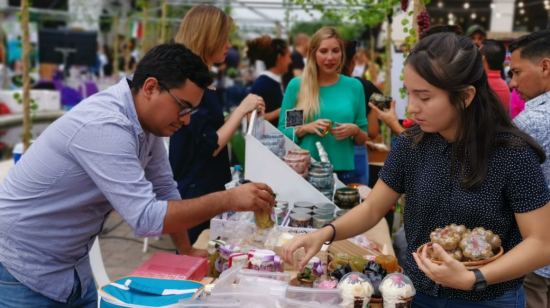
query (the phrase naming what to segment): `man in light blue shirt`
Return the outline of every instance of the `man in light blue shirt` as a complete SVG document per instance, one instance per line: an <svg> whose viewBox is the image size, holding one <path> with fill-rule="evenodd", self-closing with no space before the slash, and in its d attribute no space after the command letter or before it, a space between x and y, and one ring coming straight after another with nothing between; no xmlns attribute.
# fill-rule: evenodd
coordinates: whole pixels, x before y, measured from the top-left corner
<svg viewBox="0 0 550 308"><path fill-rule="evenodd" d="M510 45L511 59L510 71L514 74L510 85L520 94L522 99L526 101L524 110L514 119L514 123L521 129L533 137L543 148L547 157L542 166L547 184L550 188L550 31L543 30L522 37ZM524 283L528 308L550 308L550 265L526 276Z"/></svg>
<svg viewBox="0 0 550 308"><path fill-rule="evenodd" d="M190 200L181 200L173 179L162 137L171 135L183 125L187 124L201 99L204 89L212 83L208 70L199 57L180 44L168 44L155 47L140 61L132 81L124 79L114 86L83 101L65 115L50 125L16 164L0 187L0 307L97 307L97 296L92 276L88 253L105 220L114 208L134 230L135 236L143 237L183 231L226 211L270 211L269 205L274 204L270 188L263 184L249 184L225 191ZM189 246L177 248L189 254Z"/></svg>

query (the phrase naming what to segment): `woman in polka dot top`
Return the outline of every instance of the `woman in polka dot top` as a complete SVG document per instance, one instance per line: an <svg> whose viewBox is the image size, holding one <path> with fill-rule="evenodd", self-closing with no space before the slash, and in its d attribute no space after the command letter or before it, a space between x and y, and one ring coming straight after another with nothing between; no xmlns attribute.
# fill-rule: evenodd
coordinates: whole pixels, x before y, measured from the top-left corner
<svg viewBox="0 0 550 308"><path fill-rule="evenodd" d="M550 263L550 233L547 228L550 224L550 192L545 182L540 163L545 160L545 153L534 140L514 126L495 93L490 89L480 53L469 39L449 33L438 33L424 38L408 56L404 76L404 85L409 93L408 111L415 117L416 124L400 135L391 150L374 188L366 200L333 223L334 228L328 226L310 234L297 236L283 246L283 258L290 263L293 251L305 247L307 254L300 267L319 251L324 241L345 239L363 233L376 225L402 194L406 195L404 219L408 248L405 270L418 290L413 302L413 307L525 307L525 297L522 284L524 275ZM480 274L469 271L459 262L446 255L437 244L433 248L446 257L442 266L434 265L425 254L418 255L414 253L420 245L430 241L429 232L452 223L463 224L469 228L482 227L492 230L501 237L505 255L480 269Z"/></svg>

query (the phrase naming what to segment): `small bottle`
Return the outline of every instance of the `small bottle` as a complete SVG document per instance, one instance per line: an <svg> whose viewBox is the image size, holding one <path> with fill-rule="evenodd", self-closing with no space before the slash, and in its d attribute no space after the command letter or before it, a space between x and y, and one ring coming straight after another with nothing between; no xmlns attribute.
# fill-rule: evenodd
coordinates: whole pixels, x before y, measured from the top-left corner
<svg viewBox="0 0 550 308"><path fill-rule="evenodd" d="M232 181L241 182L244 180L244 176L242 172L242 168L241 165L235 165L234 167L234 171L232 175Z"/></svg>

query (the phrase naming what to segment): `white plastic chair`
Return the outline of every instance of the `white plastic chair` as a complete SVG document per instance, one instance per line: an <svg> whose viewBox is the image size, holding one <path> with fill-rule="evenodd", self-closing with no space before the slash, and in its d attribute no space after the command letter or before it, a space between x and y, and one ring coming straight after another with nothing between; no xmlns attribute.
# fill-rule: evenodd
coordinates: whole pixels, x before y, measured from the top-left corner
<svg viewBox="0 0 550 308"><path fill-rule="evenodd" d="M89 253L90 260L92 272L96 285L97 289L110 283L111 281L109 278L105 268L101 253L101 251L98 237L97 236ZM100 308L100 298L98 293L98 308Z"/></svg>

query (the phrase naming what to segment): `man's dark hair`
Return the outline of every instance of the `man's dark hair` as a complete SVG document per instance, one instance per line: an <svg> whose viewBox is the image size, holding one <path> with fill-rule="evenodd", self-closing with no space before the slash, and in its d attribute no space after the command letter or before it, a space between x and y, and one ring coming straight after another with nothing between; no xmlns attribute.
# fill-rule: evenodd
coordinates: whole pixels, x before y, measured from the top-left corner
<svg viewBox="0 0 550 308"><path fill-rule="evenodd" d="M521 49L520 56L525 59L536 61L540 60L544 58L550 58L550 30L541 30L521 37L510 45L509 48L510 54L516 50Z"/></svg>
<svg viewBox="0 0 550 308"><path fill-rule="evenodd" d="M501 42L494 40L485 40L482 45L480 51L483 56L485 56L485 60L486 60L490 70L497 71L502 70L503 66L506 56L506 50L505 46Z"/></svg>
<svg viewBox="0 0 550 308"><path fill-rule="evenodd" d="M139 62L133 77L132 83L132 87L135 93L141 89L146 79L150 77L154 77L168 89L179 88L189 79L199 87L205 89L214 82L210 75L208 67L203 63L200 57L196 55L182 44L174 43L172 44L165 44L159 45L150 50Z"/></svg>

